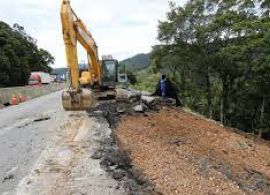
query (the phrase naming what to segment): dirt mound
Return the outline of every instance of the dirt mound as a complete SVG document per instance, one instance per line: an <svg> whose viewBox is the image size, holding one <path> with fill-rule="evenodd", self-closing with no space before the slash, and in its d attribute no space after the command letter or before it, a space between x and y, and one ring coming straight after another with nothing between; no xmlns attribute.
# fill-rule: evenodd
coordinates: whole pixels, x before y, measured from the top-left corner
<svg viewBox="0 0 270 195"><path fill-rule="evenodd" d="M139 170L154 186L156 191L163 195L178 194L270 194L270 148L269 143L241 134L231 129L225 128L216 123L185 112L180 109L169 108L165 108L156 113L151 113L146 115L124 116L118 126L116 132L116 139L121 151L129 151L129 156L135 169Z"/></svg>

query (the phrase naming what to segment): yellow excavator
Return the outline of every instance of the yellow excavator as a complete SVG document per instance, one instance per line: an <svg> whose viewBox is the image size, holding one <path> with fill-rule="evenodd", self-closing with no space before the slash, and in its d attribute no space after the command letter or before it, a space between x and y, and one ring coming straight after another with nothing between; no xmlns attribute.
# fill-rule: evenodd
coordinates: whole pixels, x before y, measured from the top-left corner
<svg viewBox="0 0 270 195"><path fill-rule="evenodd" d="M98 55L98 48L96 43L91 34L83 23L75 13L71 7L69 0L63 0L61 8L61 17L64 41L68 66L70 74L70 86L67 91L63 92L62 99L64 109L68 111L76 111L85 110L95 105L95 100L102 98L115 98L116 94L116 84L118 77L118 62L109 55L105 56L100 62ZM77 50L77 43L80 43L87 52L88 62L88 71L85 71L80 74ZM92 89L84 88L85 84L91 86Z"/></svg>

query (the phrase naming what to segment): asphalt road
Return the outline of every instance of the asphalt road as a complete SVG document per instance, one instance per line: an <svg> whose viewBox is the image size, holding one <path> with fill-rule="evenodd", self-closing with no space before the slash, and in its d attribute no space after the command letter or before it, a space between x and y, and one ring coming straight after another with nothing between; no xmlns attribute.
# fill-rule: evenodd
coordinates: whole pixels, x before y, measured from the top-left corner
<svg viewBox="0 0 270 195"><path fill-rule="evenodd" d="M61 91L55 93L31 100L17 106L10 107L0 110L0 194L7 195L33 195L42 194L46 195L61 194L110 195L121 195L125 194L123 188L104 171L100 166L100 160L90 158L100 147L101 142L111 136L111 130L106 120L101 116L98 118L88 116L86 112L67 112L63 110L61 102Z"/></svg>
<svg viewBox="0 0 270 195"><path fill-rule="evenodd" d="M61 107L61 92L58 92L31 100L17 106L5 108L0 111L0 194L15 194L15 189L18 184L29 172L29 171L36 161L45 147L49 139L54 133L54 129L61 124L61 121L65 120L65 113Z"/></svg>

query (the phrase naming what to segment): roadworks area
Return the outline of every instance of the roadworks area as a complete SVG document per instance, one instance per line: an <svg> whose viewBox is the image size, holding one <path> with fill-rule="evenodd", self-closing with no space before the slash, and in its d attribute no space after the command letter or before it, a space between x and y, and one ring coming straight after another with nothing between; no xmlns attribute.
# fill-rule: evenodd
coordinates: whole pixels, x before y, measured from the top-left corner
<svg viewBox="0 0 270 195"><path fill-rule="evenodd" d="M252 136L244 134L236 130L224 127L218 123L175 107L167 105L159 105L136 113L130 103L105 102L87 112L69 113L60 128L56 130L57 136L53 138L44 151L28 176L23 179L16 190L17 194L45 194L100 195L110 194L117 195L128 194L141 195L148 194L167 195L190 194L194 195L209 194L232 195L230 194L265 195L270 194L270 142L259 140Z"/></svg>

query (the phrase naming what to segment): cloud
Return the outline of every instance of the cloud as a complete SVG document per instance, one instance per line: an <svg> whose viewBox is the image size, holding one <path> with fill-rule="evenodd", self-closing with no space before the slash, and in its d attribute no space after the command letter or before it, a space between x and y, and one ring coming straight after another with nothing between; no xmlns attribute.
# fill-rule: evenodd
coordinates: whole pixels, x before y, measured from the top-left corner
<svg viewBox="0 0 270 195"><path fill-rule="evenodd" d="M133 1L121 0L71 0L72 7L80 18L82 19L93 35L99 47L99 54L111 54L117 59L121 60L136 54L148 52L151 50L151 46L156 43L158 19L164 19L169 8L167 0L131 0ZM61 0L48 0L44 1L30 0L13 0L12 3L9 1L0 1L0 19L10 24L18 23L25 27L26 31L33 37L37 39L39 47L45 48L53 54L56 59L54 67L63 67L66 63L63 41L61 32L60 13ZM79 47L79 57L81 61L86 59L85 52ZM183 4L185 1L181 1Z"/></svg>

